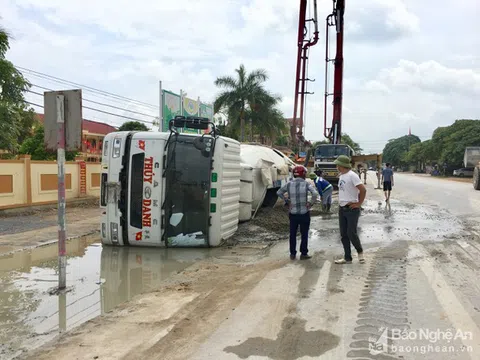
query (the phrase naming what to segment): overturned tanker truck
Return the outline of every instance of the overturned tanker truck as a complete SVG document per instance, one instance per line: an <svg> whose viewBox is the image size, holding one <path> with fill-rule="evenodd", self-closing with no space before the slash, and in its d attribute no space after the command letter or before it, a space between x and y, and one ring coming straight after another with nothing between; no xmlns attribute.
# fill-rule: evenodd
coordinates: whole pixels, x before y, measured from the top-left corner
<svg viewBox="0 0 480 360"><path fill-rule="evenodd" d="M102 243L106 245L166 247L210 247L219 246L236 232L240 221L248 221L260 206L273 206L277 201L276 191L291 178L290 171L295 164L281 152L261 145L243 144L230 138L220 136L214 124L205 118L179 116L170 121L169 132L116 132L108 134L104 139L102 162L100 206L103 210L101 226ZM180 131L185 128L203 131L203 134L190 134Z"/></svg>

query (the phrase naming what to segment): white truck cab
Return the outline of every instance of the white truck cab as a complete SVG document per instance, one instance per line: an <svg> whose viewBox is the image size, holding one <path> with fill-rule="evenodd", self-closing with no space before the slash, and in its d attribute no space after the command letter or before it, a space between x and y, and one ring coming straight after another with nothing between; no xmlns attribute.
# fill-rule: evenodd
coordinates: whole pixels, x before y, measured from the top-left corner
<svg viewBox="0 0 480 360"><path fill-rule="evenodd" d="M159 247L217 246L235 233L238 227L240 191L240 143L232 139L217 135L215 125L204 118L176 117L170 124L170 132L114 132L105 136L102 161L101 192L100 206L104 209L101 226L102 243L110 245L154 246ZM180 133L179 129L186 128L204 130L204 134L193 134Z"/></svg>

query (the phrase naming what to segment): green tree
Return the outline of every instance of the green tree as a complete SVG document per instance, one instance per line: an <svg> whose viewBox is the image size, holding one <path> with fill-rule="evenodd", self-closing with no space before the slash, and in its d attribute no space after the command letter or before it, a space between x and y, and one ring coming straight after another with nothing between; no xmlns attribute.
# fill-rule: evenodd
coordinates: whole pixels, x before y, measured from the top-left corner
<svg viewBox="0 0 480 360"><path fill-rule="evenodd" d="M24 92L29 89L30 84L11 62L6 59L6 53L9 48L9 36L5 29L0 28L0 149L7 150L12 153L16 153L20 143L24 139L31 133L31 129L34 122L34 114L25 101Z"/></svg>
<svg viewBox="0 0 480 360"><path fill-rule="evenodd" d="M148 131L150 130L144 123L136 121L130 121L122 124L118 129L118 131Z"/></svg>
<svg viewBox="0 0 480 360"><path fill-rule="evenodd" d="M263 69L258 69L248 73L242 63L239 68L235 70L237 77L227 76L220 77L215 80L215 86L223 89L217 97L214 103L214 112L217 113L221 112L228 115L229 125L233 128L239 127L240 133L240 141L245 141L245 121L248 115L247 111L254 111L261 107L270 107L278 102L269 92L264 89L264 84L268 77L267 72ZM253 141L253 116L250 116L250 140Z"/></svg>
<svg viewBox="0 0 480 360"><path fill-rule="evenodd" d="M418 170L424 169L426 165L430 165L438 160L438 155L435 151L432 140L428 140L423 142L412 145L409 150L405 157L405 162L410 165L414 165Z"/></svg>
<svg viewBox="0 0 480 360"><path fill-rule="evenodd" d="M399 138L390 140L386 145L383 151L383 161L391 163L395 166L404 166L408 164L407 159L407 154L410 149L410 147L417 143L421 142L420 138L414 135L407 135Z"/></svg>
<svg viewBox="0 0 480 360"><path fill-rule="evenodd" d="M466 147L473 146L480 146L480 120L456 120L452 125L444 127L440 127L435 130L431 139L411 146L404 159L407 164L422 168L426 165L432 165L435 163L446 164L448 172L456 168L463 166L463 158Z"/></svg>
<svg viewBox="0 0 480 360"><path fill-rule="evenodd" d="M40 125L35 128L33 135L25 140L22 144L19 151L20 154L30 154L33 160L56 160L57 153L54 151L50 151L46 149L44 142L44 127ZM73 161L77 153L75 152L67 151L65 155L67 161Z"/></svg>
<svg viewBox="0 0 480 360"><path fill-rule="evenodd" d="M269 140L273 144L279 136L288 131L288 127L283 113L279 109L275 107L277 101L265 104L259 106L255 106L254 109L247 112L246 117L251 123L256 134L259 134L260 141L263 145Z"/></svg>
<svg viewBox="0 0 480 360"><path fill-rule="evenodd" d="M463 158L466 146L480 146L480 120L464 120L456 120L451 126L437 128L434 132L432 138L432 150L438 154L438 161L443 164L445 163L449 168L460 167L463 165Z"/></svg>
<svg viewBox="0 0 480 360"><path fill-rule="evenodd" d="M279 136L278 136L275 141L274 144L275 146L279 146L286 147L289 145L289 135L287 134L283 134Z"/></svg>

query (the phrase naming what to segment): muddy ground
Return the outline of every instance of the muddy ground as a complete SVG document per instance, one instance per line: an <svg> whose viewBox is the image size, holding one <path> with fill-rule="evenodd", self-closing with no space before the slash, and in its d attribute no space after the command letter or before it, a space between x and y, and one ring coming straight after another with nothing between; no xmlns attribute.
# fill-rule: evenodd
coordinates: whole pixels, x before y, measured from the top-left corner
<svg viewBox="0 0 480 360"><path fill-rule="evenodd" d="M359 229L367 262L360 265L354 255L354 263L338 267L332 260L342 256L337 213L312 217L310 244L311 261L288 260L288 226L286 210L282 207L264 211L256 220L241 225L233 241L220 249L174 249L106 248L94 247L77 256L75 266L79 278L72 295L67 295L66 315L50 335L55 337L60 327L68 331L35 352L30 345L36 341L38 346L51 338L43 336L41 324L41 310L30 312L27 306L15 324L29 324L24 341L16 345L20 359L218 359L223 360L267 358L277 360L312 359L477 359L480 352L480 288L476 280L480 274L480 239L478 233L480 197L461 183L440 181L428 182L428 198L422 185L427 179L411 180L406 175L398 177L390 206L383 202L382 193L373 190L372 181L368 187L368 199L360 220ZM30 293L30 297L43 305L47 316L55 312L55 307L47 305L37 290ZM97 312L82 325L77 320L91 310L94 302L99 302ZM35 278L45 279L32 268L22 275L35 284ZM46 263L39 266L54 275L54 265ZM468 198L462 207L451 206L457 199ZM440 333L440 338L419 336L430 332ZM409 331L404 339L393 336L399 331ZM81 298L93 292L92 304ZM82 275L83 269L92 269L92 275ZM463 336L447 337L452 332ZM91 283L96 276L98 284Z"/></svg>
<svg viewBox="0 0 480 360"><path fill-rule="evenodd" d="M0 236L39 229L51 226L56 226L58 222L57 218L58 212L56 206L45 206L36 208L17 209L6 211L0 211ZM66 207L66 212L67 220L80 220L92 217L92 214L100 215L99 200L90 198L85 200L68 203Z"/></svg>

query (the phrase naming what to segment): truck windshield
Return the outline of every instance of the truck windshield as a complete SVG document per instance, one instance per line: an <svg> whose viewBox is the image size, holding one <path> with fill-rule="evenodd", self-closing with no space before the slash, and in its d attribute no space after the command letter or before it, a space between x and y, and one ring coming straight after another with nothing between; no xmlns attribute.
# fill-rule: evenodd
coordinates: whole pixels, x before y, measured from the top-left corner
<svg viewBox="0 0 480 360"><path fill-rule="evenodd" d="M211 152L207 153L196 148L193 141L195 137L180 135L176 135L171 141L168 147L167 157L165 199L165 232L168 246L208 246L208 238L210 207Z"/></svg>
<svg viewBox="0 0 480 360"><path fill-rule="evenodd" d="M322 146L318 146L315 152L315 157L318 158L335 158L341 155L345 155L350 156L350 150L348 146L342 145L326 145Z"/></svg>

